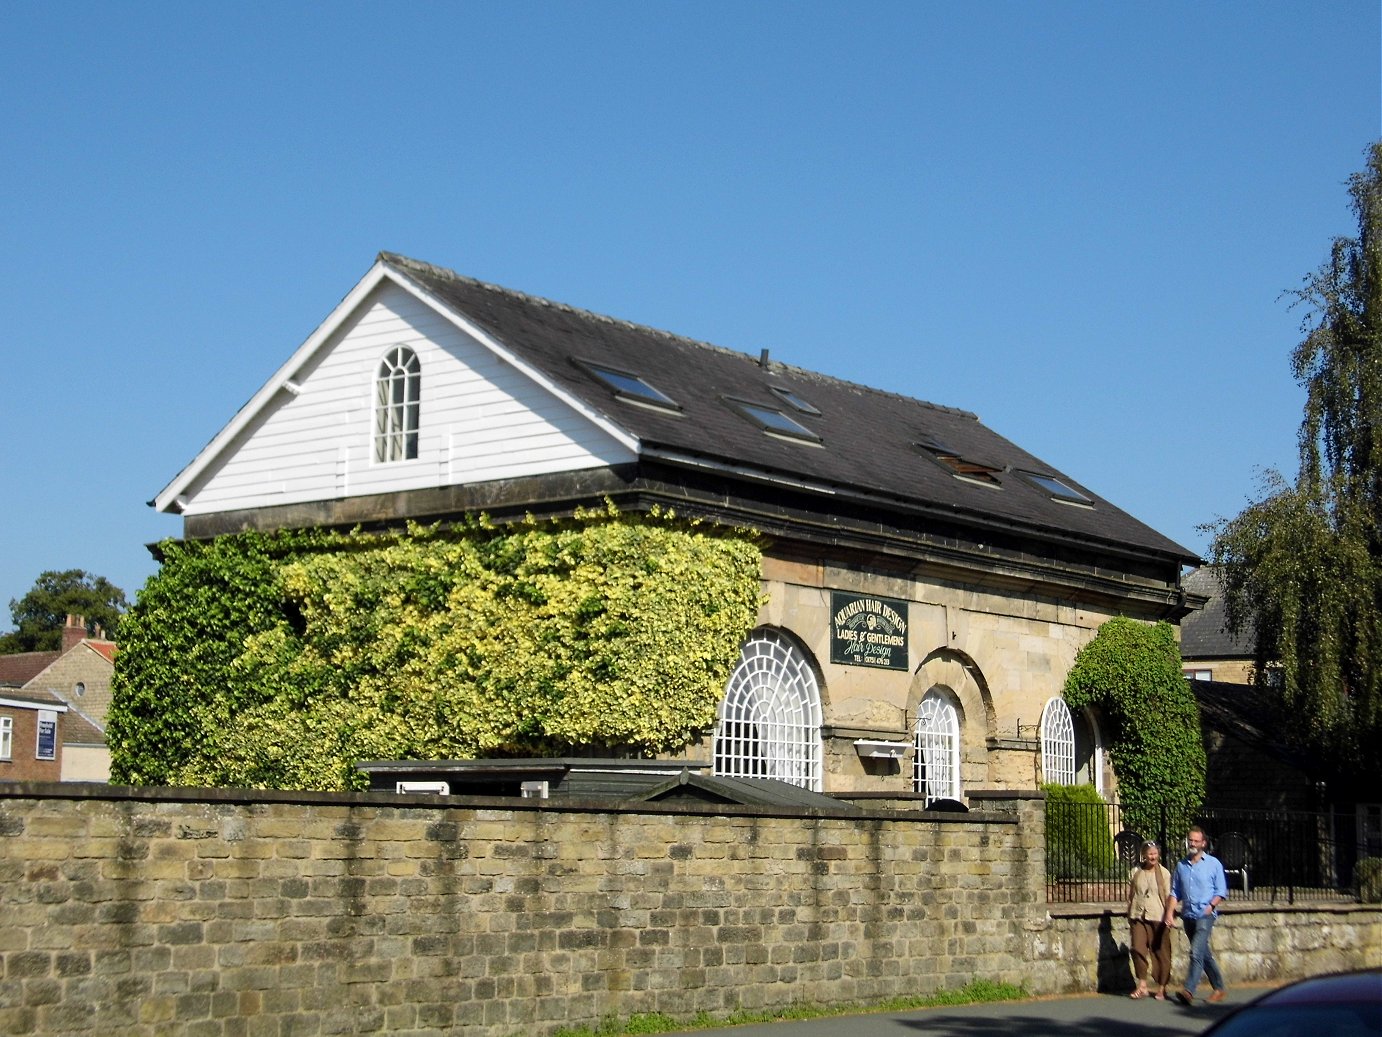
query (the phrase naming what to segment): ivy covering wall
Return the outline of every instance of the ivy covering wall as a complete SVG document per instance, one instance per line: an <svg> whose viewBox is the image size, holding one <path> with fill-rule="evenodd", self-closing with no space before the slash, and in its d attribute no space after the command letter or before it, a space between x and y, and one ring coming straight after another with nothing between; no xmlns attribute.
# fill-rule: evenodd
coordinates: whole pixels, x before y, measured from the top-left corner
<svg viewBox="0 0 1382 1037"><path fill-rule="evenodd" d="M750 535L719 535L663 515L621 516L611 510L560 523L495 530L484 523L377 534L322 532L249 533L207 541L163 544L163 564L124 621L108 728L113 780L121 783L263 787L330 790L362 786L356 760L558 754L585 747L652 752L680 749L713 724L722 691L759 609L761 552Z"/></svg>
<svg viewBox="0 0 1382 1037"><path fill-rule="evenodd" d="M1065 683L1064 697L1070 708L1095 707L1105 720L1109 751L1118 780L1118 790L1125 826L1145 834L1158 831L1163 812L1172 828L1179 828L1204 801L1206 758L1201 732L1199 710L1189 683L1183 675L1175 628L1166 623L1148 624L1121 617L1104 622L1093 639L1080 650Z"/></svg>

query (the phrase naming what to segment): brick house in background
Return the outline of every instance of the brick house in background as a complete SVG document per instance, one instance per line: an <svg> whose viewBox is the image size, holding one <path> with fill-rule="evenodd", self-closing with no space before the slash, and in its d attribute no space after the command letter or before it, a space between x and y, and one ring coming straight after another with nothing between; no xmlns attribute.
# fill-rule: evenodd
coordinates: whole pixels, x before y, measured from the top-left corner
<svg viewBox="0 0 1382 1037"><path fill-rule="evenodd" d="M964 800L972 789L1031 789L1044 780L1112 787L1097 714L1069 709L1060 696L1075 654L1111 616L1176 622L1199 603L1180 588L1180 569L1197 557L984 425L976 415L745 354L490 285L401 256L383 252L365 277L220 432L150 503L182 518L184 537L201 539L253 529L376 527L449 521L484 511L496 522L561 516L608 501L627 513L660 508L723 527L755 529L763 547L761 612L724 691L715 727L684 753L724 777L774 777L820 792ZM895 345L877 352L874 373L884 383L903 365L925 365L925 354Z"/></svg>
<svg viewBox="0 0 1382 1037"><path fill-rule="evenodd" d="M57 781L61 779L62 751L60 737L63 715L68 711L66 706L47 697L40 698L8 693L0 687L0 781Z"/></svg>
<svg viewBox="0 0 1382 1037"><path fill-rule="evenodd" d="M109 706L116 645L105 638L98 626L93 636L88 636L84 618L70 615L66 617L60 650L0 655L0 780L109 781L110 759L104 732L106 714ZM56 752L48 757L47 742L39 735L51 722L56 734ZM11 736L7 743L3 733L8 725Z"/></svg>

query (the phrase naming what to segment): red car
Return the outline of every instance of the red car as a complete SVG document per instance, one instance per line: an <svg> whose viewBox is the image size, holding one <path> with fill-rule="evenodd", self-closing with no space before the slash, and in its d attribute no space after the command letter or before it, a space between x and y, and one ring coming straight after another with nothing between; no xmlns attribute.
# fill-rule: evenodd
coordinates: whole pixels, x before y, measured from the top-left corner
<svg viewBox="0 0 1382 1037"><path fill-rule="evenodd" d="M1382 1037L1382 966L1363 970L1332 974L1301 980L1264 994L1216 1023L1204 1032L1203 1037L1270 1037Z"/></svg>

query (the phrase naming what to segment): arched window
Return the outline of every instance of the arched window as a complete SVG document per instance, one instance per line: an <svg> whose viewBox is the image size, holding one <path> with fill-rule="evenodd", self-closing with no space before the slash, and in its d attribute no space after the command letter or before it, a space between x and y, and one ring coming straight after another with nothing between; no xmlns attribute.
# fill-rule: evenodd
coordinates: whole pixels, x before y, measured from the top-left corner
<svg viewBox="0 0 1382 1037"><path fill-rule="evenodd" d="M1074 727L1070 711L1062 699L1055 697L1047 702L1042 712L1040 728L1043 782L1070 785L1075 784L1075 748Z"/></svg>
<svg viewBox="0 0 1382 1037"><path fill-rule="evenodd" d="M937 799L959 799L961 790L960 775L960 726L958 712L954 704L938 690L931 690L922 700L914 730L914 791L924 794L928 802Z"/></svg>
<svg viewBox="0 0 1382 1037"><path fill-rule="evenodd" d="M381 362L377 373L374 415L374 460L380 463L416 459L418 455L419 404L420 394L420 364L415 353L406 347L398 346L388 352Z"/></svg>
<svg viewBox="0 0 1382 1037"><path fill-rule="evenodd" d="M775 778L817 791L821 788L820 705L819 687L813 668L804 653L784 637L766 629L754 632L741 650L741 659L731 675L722 701L713 740L714 773L725 776Z"/></svg>

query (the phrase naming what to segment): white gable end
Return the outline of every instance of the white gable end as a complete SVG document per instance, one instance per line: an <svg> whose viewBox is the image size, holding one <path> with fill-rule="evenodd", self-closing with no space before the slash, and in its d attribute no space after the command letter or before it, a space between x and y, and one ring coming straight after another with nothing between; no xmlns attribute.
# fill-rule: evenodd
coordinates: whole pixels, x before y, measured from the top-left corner
<svg viewBox="0 0 1382 1037"><path fill-rule="evenodd" d="M389 279L383 279L287 379L179 493L182 514L191 515L437 487L601 467L636 460L636 452L428 304ZM376 375L386 354L400 345L414 351L420 364L420 399L416 459L375 462L373 440Z"/></svg>

